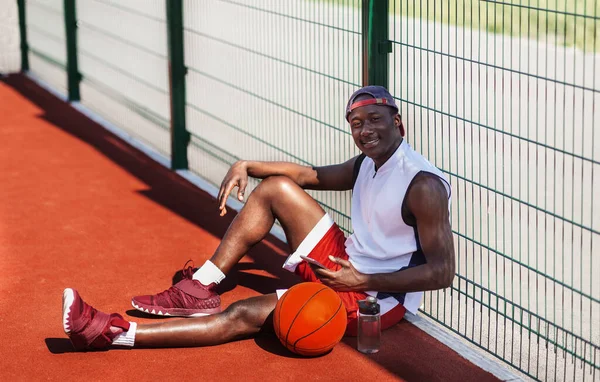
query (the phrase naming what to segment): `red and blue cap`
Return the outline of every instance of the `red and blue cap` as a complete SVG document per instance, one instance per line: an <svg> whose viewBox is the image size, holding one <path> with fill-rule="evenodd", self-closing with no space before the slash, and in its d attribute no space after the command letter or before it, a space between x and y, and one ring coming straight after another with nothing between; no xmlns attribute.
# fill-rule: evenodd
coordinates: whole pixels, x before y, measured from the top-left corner
<svg viewBox="0 0 600 382"><path fill-rule="evenodd" d="M382 105L394 108L398 112L399 110L392 96L386 88L381 86L372 85L366 86L359 89L353 93L348 102L346 109L346 121L351 113L356 108L369 105ZM358 101L354 100L362 95L368 95L372 97L371 99L366 99Z"/></svg>

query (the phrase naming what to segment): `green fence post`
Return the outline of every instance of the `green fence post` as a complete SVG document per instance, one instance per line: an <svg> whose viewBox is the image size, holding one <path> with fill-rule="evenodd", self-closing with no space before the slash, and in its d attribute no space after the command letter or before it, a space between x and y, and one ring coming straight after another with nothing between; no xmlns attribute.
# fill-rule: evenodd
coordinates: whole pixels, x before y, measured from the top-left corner
<svg viewBox="0 0 600 382"><path fill-rule="evenodd" d="M27 34L26 21L26 17L25 0L17 0L19 20L20 39L21 57L21 71L29 71L28 48Z"/></svg>
<svg viewBox="0 0 600 382"><path fill-rule="evenodd" d="M171 118L171 167L175 170L188 168L187 147L190 139L190 135L186 128L186 117L185 113L186 103L185 78L187 71L184 61L183 11L183 4L182 0L166 0L167 11L168 46L169 60L170 102Z"/></svg>
<svg viewBox="0 0 600 382"><path fill-rule="evenodd" d="M363 39L362 43L363 63L363 85L379 85L388 87L389 68L388 64L389 58L388 54L392 52L391 42L389 39L389 0L363 0L362 5L362 29Z"/></svg>
<svg viewBox="0 0 600 382"><path fill-rule="evenodd" d="M78 69L77 46L77 24L75 0L64 0L64 16L66 37L67 59L67 68L69 101L80 101L80 96L79 85L81 77Z"/></svg>

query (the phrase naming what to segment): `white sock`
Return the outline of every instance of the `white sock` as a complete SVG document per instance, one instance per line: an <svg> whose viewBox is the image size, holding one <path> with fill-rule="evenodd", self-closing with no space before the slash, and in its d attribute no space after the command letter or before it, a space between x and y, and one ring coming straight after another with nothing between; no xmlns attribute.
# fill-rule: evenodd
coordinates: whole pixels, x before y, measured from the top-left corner
<svg viewBox="0 0 600 382"><path fill-rule="evenodd" d="M219 284L225 277L225 274L215 265L208 259L201 268L194 273L193 278L194 279L207 286L213 283Z"/></svg>
<svg viewBox="0 0 600 382"><path fill-rule="evenodd" d="M129 330L118 335L113 339L112 345L127 346L132 347L134 346L136 330L137 328L137 323L133 322L130 322L130 326Z"/></svg>

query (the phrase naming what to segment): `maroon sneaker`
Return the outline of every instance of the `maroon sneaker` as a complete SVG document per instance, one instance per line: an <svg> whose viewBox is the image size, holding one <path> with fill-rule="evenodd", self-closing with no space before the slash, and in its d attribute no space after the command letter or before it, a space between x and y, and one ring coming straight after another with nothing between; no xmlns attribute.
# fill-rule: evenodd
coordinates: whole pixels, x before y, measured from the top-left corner
<svg viewBox="0 0 600 382"><path fill-rule="evenodd" d="M121 315L114 313L110 315L99 311L83 301L78 292L70 288L66 288L63 293L63 325L64 331L70 339L73 345L76 350L108 349L117 335L125 331L129 330L130 323L124 319ZM114 327L113 331L110 327Z"/></svg>
<svg viewBox="0 0 600 382"><path fill-rule="evenodd" d="M155 295L149 295L137 296L132 298L132 306L136 309L145 313L162 316L169 316L192 317L204 316L221 312L221 307L220 296L214 291L215 283L208 286L203 285L199 281L192 279L193 271L193 266L184 267L183 274L183 279L170 288L162 292Z"/></svg>

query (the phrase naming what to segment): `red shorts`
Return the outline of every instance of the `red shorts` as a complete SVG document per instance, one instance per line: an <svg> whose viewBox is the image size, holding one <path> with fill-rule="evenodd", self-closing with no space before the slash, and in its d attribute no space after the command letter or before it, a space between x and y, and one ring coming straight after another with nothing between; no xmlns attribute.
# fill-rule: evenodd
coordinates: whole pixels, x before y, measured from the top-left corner
<svg viewBox="0 0 600 382"><path fill-rule="evenodd" d="M304 280L308 282L320 282L320 281L306 262L299 259L299 255L307 256L316 260L323 264L330 269L336 270L340 269L340 265L329 260L329 255L347 260L348 256L345 250L345 242L346 238L341 230L331 219L327 214L301 244L296 252L290 256L283 267L292 270L295 266L295 272ZM345 335L356 336L357 326L358 301L366 299L369 294L362 292L336 292L340 297L347 311L348 323ZM403 318L406 311L403 305L398 302L391 305L389 303L382 307L381 324L382 329L386 329L399 322ZM306 241L312 241L314 244L304 245Z"/></svg>

